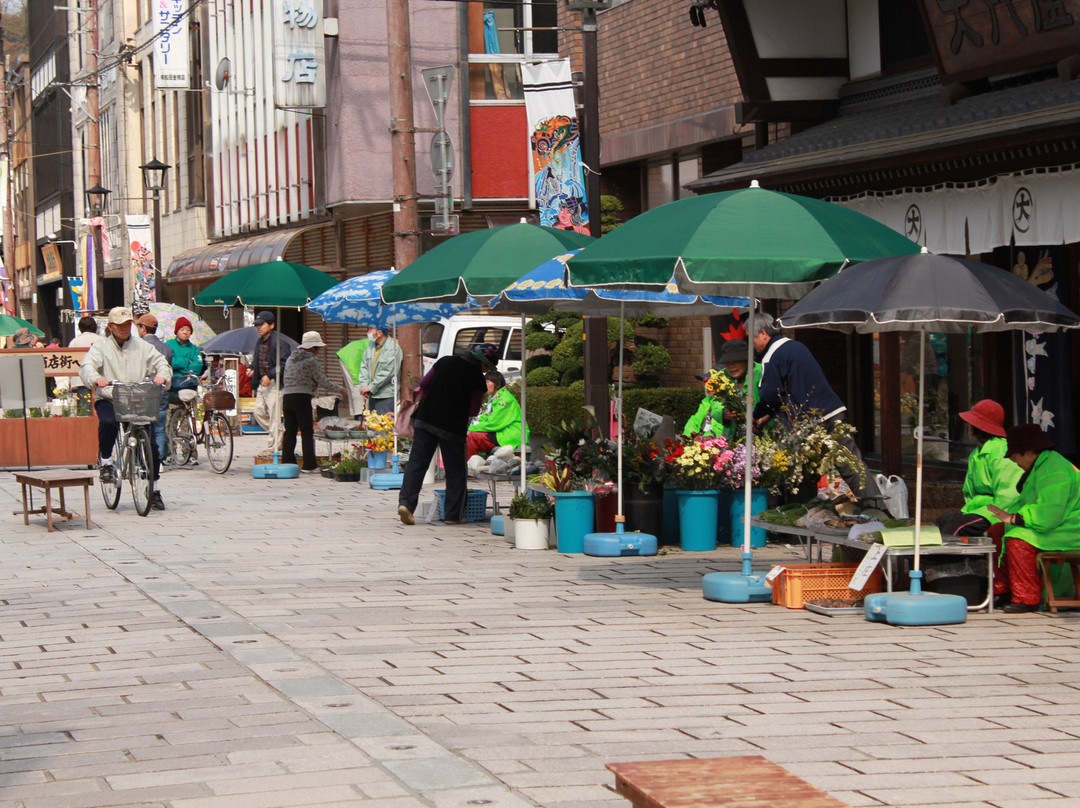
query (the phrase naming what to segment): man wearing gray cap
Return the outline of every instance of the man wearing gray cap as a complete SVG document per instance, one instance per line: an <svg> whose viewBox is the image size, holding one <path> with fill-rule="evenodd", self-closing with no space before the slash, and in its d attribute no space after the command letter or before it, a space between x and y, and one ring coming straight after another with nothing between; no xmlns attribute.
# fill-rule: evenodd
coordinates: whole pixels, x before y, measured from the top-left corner
<svg viewBox="0 0 1080 808"><path fill-rule="evenodd" d="M130 307L114 307L108 314L107 336L94 342L83 360L79 375L86 387L97 388L98 397L95 406L99 422L98 426L100 469L102 480L115 480L113 449L119 429L113 408L111 382L139 383L152 376L154 383L166 387L171 383L172 372L168 362L150 343L140 339L132 339L133 316ZM165 510L160 493L156 490L161 461L156 443L151 441L154 464L154 490L150 505L156 510Z"/></svg>
<svg viewBox="0 0 1080 808"><path fill-rule="evenodd" d="M254 323L260 337L253 354L252 362L247 371L256 400L252 415L255 420L268 434L268 442L263 454L276 452L280 449L283 431L281 419L282 407L281 384L285 367L292 350L290 344L281 340L276 330L276 318L273 312L264 309L256 315Z"/></svg>

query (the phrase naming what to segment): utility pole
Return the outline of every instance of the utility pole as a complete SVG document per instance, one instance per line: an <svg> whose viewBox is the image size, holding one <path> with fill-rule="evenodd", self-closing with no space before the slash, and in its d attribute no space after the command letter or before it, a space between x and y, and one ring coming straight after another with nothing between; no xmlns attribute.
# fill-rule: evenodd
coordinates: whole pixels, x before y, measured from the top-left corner
<svg viewBox="0 0 1080 808"><path fill-rule="evenodd" d="M3 144L0 148L0 160L6 161L4 196L4 214L2 227L3 245L3 277L8 281L8 288L0 290L3 306L10 313L17 314L15 303L18 297L14 273L14 233L12 187L13 156L10 107L11 101L11 85L9 80L4 38L5 34L2 17L0 17L0 67L3 71L3 77L0 83L0 134L3 138Z"/></svg>
<svg viewBox="0 0 1080 808"><path fill-rule="evenodd" d="M601 235L600 177L598 172L600 155L598 74L597 69L597 13L594 3L580 3L582 14L582 39L584 79L582 121L582 156L586 169L585 182L590 232L595 238ZM594 408L600 430L606 435L608 431L608 412L609 402L607 317L586 317L584 325L585 344L584 348L585 404Z"/></svg>
<svg viewBox="0 0 1080 808"><path fill-rule="evenodd" d="M387 6L388 69L390 86L391 146L393 189L394 261L397 269L402 270L418 257L419 222L417 205L411 41L408 0L386 0ZM401 326L398 337L403 354L403 369L406 379L411 375L418 381L421 369L419 326Z"/></svg>
<svg viewBox="0 0 1080 808"><path fill-rule="evenodd" d="M100 151L98 53L99 55L99 27L98 0L91 0L89 11L91 46L85 60L85 71L91 80L87 83L86 164L86 175L83 188L84 194L87 188L102 187ZM104 294L105 274L100 247L102 233L98 232L94 234L94 269L93 283L96 288L94 304L97 309L107 308ZM100 214L103 231L106 214L103 209ZM92 279L87 276L85 283L90 284ZM84 214L89 215L89 211L84 209Z"/></svg>

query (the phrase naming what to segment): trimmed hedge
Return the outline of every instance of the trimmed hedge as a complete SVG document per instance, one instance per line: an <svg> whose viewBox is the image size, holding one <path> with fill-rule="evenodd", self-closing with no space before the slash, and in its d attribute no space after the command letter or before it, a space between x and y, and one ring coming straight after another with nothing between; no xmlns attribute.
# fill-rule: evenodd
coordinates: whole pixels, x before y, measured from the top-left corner
<svg viewBox="0 0 1080 808"><path fill-rule="evenodd" d="M531 432L537 435L547 435L552 427L563 421L580 420L583 416L584 397L582 389L559 387L534 387L530 386L527 391L527 418ZM697 388L624 389L624 409L631 424L638 408L644 408L654 413L671 415L679 432L698 407L704 394ZM606 418L606 414L600 414L600 418Z"/></svg>

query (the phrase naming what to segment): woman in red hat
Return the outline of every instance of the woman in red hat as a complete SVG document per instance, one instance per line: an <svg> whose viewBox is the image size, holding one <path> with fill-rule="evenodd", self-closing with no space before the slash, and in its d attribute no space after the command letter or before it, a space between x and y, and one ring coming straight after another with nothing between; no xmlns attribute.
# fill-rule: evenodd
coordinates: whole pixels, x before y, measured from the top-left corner
<svg viewBox="0 0 1080 808"><path fill-rule="evenodd" d="M1008 510L992 505L987 507L1001 521L988 532L1003 548L994 582L995 595L1011 594L1011 602L1004 605L1003 611L1010 613L1037 611L1042 599L1041 583L1036 566L1036 557L1039 551L1080 550L1080 473L1065 457L1053 450L1054 445L1037 424L1023 424L1006 430L1006 456L1023 471L1018 486L1019 498Z"/></svg>
<svg viewBox="0 0 1080 808"><path fill-rule="evenodd" d="M970 455L962 490L965 502L961 512L946 513L937 518L937 524L944 535L982 536L994 524L1000 521L989 509L991 502L1007 510L1020 497L1016 485L1022 473L1020 468L1006 457L1005 416L1003 407L995 401L984 398L967 411L958 414L968 424L968 436L979 445Z"/></svg>
<svg viewBox="0 0 1080 808"><path fill-rule="evenodd" d="M177 320L174 327L175 337L166 343L172 351L171 365L173 372L173 382L172 389L193 389L197 387L197 380L189 375L199 376L204 368L204 362L200 351L196 344L190 341L193 330L191 322L185 317L181 316Z"/></svg>

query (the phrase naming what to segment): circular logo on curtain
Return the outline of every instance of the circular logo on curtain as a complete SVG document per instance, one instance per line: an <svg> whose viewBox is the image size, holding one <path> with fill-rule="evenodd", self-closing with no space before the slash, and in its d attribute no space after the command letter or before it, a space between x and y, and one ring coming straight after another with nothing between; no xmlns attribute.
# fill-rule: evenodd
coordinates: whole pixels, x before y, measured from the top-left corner
<svg viewBox="0 0 1080 808"><path fill-rule="evenodd" d="M1033 220L1034 210L1034 200L1029 190L1025 187L1020 187L1015 193L1012 206L1013 214L1014 228L1021 233L1026 233L1029 229Z"/></svg>
<svg viewBox="0 0 1080 808"><path fill-rule="evenodd" d="M921 212L917 204L911 204L907 210L905 217L905 235L913 241L918 242L921 238L923 226Z"/></svg>

